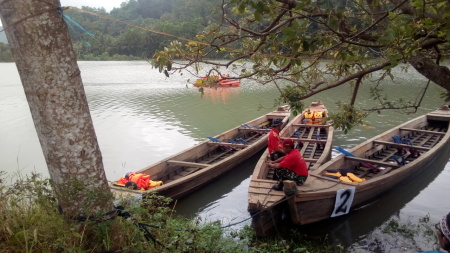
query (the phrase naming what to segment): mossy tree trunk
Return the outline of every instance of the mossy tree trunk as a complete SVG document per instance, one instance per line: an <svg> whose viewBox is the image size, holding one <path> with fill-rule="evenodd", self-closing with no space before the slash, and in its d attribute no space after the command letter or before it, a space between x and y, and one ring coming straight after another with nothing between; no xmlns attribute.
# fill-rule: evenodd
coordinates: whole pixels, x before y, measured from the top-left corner
<svg viewBox="0 0 450 253"><path fill-rule="evenodd" d="M87 216L112 210L111 194L105 174L101 155L93 125L84 89L68 29L57 8L60 4L59 0L0 0L0 15L10 45L12 50L39 139L61 210L70 217Z"/></svg>

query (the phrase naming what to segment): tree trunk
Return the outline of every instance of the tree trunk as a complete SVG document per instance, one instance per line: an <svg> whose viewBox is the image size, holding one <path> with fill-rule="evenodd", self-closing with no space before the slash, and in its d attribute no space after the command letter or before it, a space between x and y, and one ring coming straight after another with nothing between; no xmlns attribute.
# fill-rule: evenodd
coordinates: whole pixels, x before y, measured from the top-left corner
<svg viewBox="0 0 450 253"><path fill-rule="evenodd" d="M36 0L0 0L0 13L7 37L13 53L38 136L59 203L62 212L70 217L89 216L98 212L105 212L113 209L110 192L105 174L101 155L89 110L86 97L67 26L57 8L60 4L59 0L40 1Z"/></svg>

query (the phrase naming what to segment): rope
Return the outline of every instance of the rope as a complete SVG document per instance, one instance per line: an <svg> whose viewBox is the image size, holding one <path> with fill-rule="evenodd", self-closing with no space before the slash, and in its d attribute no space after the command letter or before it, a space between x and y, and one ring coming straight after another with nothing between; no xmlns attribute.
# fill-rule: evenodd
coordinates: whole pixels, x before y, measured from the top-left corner
<svg viewBox="0 0 450 253"><path fill-rule="evenodd" d="M14 22L8 26L3 28L0 32L2 32L6 30L6 29L10 29L11 27L15 26L24 21L30 18L43 14L47 12L54 11L54 9L46 9L42 11L41 11L25 17Z"/></svg>
<svg viewBox="0 0 450 253"><path fill-rule="evenodd" d="M115 219L117 216L121 217L125 219L131 219L138 227L144 234L144 236L148 241L152 240L154 244L160 245L166 249L167 249L167 247L157 240L150 232L147 228L148 227L159 228L161 229L162 227L150 225L138 222L137 219L133 218L129 212L123 211L126 209L122 206L116 206L114 210L109 211L99 216L95 216L83 217L85 216L72 217L72 220L76 220L81 222L90 221L104 222L106 221ZM116 214L117 215L112 215L112 214Z"/></svg>
<svg viewBox="0 0 450 253"><path fill-rule="evenodd" d="M61 7L58 7L57 10L63 18L65 21L69 21L69 22L74 24L74 25L85 33L91 36L91 37L95 37L94 34L93 34L88 31L83 27L67 15L63 13L63 11ZM69 23L68 25L70 25L72 27Z"/></svg>
<svg viewBox="0 0 450 253"><path fill-rule="evenodd" d="M241 221L224 226L220 227L219 228L219 229L223 229L234 226L235 225L237 225L253 218L255 216L250 216L250 217Z"/></svg>
<svg viewBox="0 0 450 253"><path fill-rule="evenodd" d="M77 34L81 35L77 37L80 37L83 41L84 43L90 47L92 45L81 36L84 32L85 33L90 36L94 38L95 38L94 34L93 34L87 30L82 26L67 15L64 12L63 14L63 10L59 5L57 8L57 11L61 16L63 20L68 27L70 31L72 31L73 34ZM77 31L78 30L74 28L79 28L77 29L81 30L81 34Z"/></svg>
<svg viewBox="0 0 450 253"><path fill-rule="evenodd" d="M88 31L83 27L67 15L62 12L67 9L69 9L67 7L63 8L61 6L57 6L51 3L44 1L42 1L51 7L49 8L25 17L19 20L18 20L7 27L5 27L1 30L0 31L1 32L5 31L5 30L15 26L24 21L31 18L42 14L48 12L55 10L55 7L58 13L62 18L68 27L72 32L76 34L78 33L75 27L92 37L96 37L92 33ZM83 39L83 40L88 46L92 46L88 42ZM0 6L5 2L7 1L0 2Z"/></svg>
<svg viewBox="0 0 450 253"><path fill-rule="evenodd" d="M54 7L55 9L51 8L34 14L23 18L15 22L7 27L4 27L0 32L10 28L30 18L56 9L58 12L58 9L64 10L68 9L72 9L104 19L119 23L125 24L125 25L148 31L158 34L178 39L184 41L195 43L201 45L210 46L216 48L220 51L224 49L232 52L238 49L235 48L220 46L220 48L216 45L209 43L193 40L163 32L155 30L145 27L127 22L114 18L106 16L93 12L81 9L73 6L61 7L45 1L42 1L50 6ZM270 54L262 54L264 53L249 51L251 52L243 52L243 54L247 54L249 56L254 55L258 55L267 57L274 56ZM288 56L284 56L278 55L277 57L285 59L296 59L298 58ZM11 0L0 1L0 7L5 2ZM80 26L80 29L86 31L87 35L89 32ZM70 22L77 23L70 18ZM71 25L68 24L70 30ZM86 44L90 45L87 41Z"/></svg>
<svg viewBox="0 0 450 253"><path fill-rule="evenodd" d="M67 7L67 8L76 10L80 12L86 13L103 19L108 20L119 23L125 24L125 25L133 27L152 32L153 33L175 38L181 40L189 42L193 42L199 44L205 45L207 46L211 46L211 44L203 42L201 42L193 40L163 32L155 30L145 27L127 22L114 18L106 16L93 12L81 9L76 7L71 6Z"/></svg>
<svg viewBox="0 0 450 253"><path fill-rule="evenodd" d="M127 219L131 219L139 228L143 232L145 237L148 241L152 240L154 243L167 249L167 247L157 240L155 236L154 237L148 229L149 228L166 229L161 226L152 225L139 222L128 212L124 211L126 209L122 206L118 206L113 210L109 211L99 216L92 216L86 217L80 216L75 219L81 222L89 221L93 221L102 222L110 220L115 219L116 216L110 216L115 213L120 217ZM272 206L260 209L260 210L250 216L250 217L234 223L219 227L219 229L225 229L245 222L252 219L264 211L269 211L271 215L273 220L274 220L272 209L276 206L286 201L295 196L296 195L291 195L293 196L286 197L274 203ZM188 229L176 229L173 231L181 231L196 232ZM265 200L272 190L272 189L266 194ZM101 218L109 215L109 218ZM321 188L317 190L322 190Z"/></svg>
<svg viewBox="0 0 450 253"><path fill-rule="evenodd" d="M262 203L262 208L252 215L251 216L251 217L238 223L232 224L234 225L238 224L247 220L252 219L256 216L260 214L261 212L266 211L270 212L271 217L272 221L275 221L275 218L273 214L272 209L276 207L278 205L284 202L289 200L290 198L295 197L296 194L291 195L282 199L278 201L273 203L270 207L266 207L266 205L264 204L267 198L272 190L272 188L271 188L266 195ZM299 190L302 192L313 192L328 189L333 187L341 183L341 181L338 181L337 183L328 187L312 190L307 190L309 191L303 190ZM274 226L277 231L278 234L278 231L277 226ZM293 193L296 190L292 190ZM290 193L289 191L286 193Z"/></svg>
<svg viewBox="0 0 450 253"><path fill-rule="evenodd" d="M148 31L153 33L162 35L178 39L183 41L190 42L202 45L214 47L219 51L223 49L233 52L238 49L234 48L221 46L219 47L210 43L203 42L185 38L167 33L155 30L142 26L127 22L114 18L103 15L71 6L63 7L65 8L72 9L101 18L102 19L108 20L119 23L125 24L125 25ZM249 52L243 52L243 54L248 54L249 56L254 55L258 55L267 57L274 56L270 54L266 54L258 52L251 51ZM277 57L285 59L297 59L296 57L284 56L277 55Z"/></svg>
<svg viewBox="0 0 450 253"><path fill-rule="evenodd" d="M81 222L90 221L94 221L101 222L110 220L115 219L115 216L111 216L118 211L115 209L110 211L109 211L99 216L92 216L84 217L86 216L69 217L73 220L75 220ZM108 218L103 218L105 217L110 217Z"/></svg>
<svg viewBox="0 0 450 253"><path fill-rule="evenodd" d="M144 234L145 238L149 241L152 240L154 244L160 245L161 246L166 249L167 249L167 247L157 240L150 232L147 228L148 227L157 227L138 222L137 221L134 217L133 219L131 215L129 212L124 212L125 208L122 206L118 206L115 208L115 212L117 212L117 215L123 218L127 219L131 219L139 228Z"/></svg>
<svg viewBox="0 0 450 253"><path fill-rule="evenodd" d="M289 196L286 197L278 201L273 203L270 207L266 207L264 203L272 190L271 188L268 193L266 195L262 203L262 208L261 208L249 218L253 218L261 213L265 211L270 212L270 214L272 221L276 221L272 211L273 208L282 203L289 200L291 198L296 196L296 194L294 194L290 195L288 194L291 193L295 193L296 190L288 191L284 193L289 195ZM343 182L339 181L333 185L326 187L318 189L310 190L300 190L300 192L312 192L324 190L331 188ZM278 231L277 226L274 226L277 232L278 234Z"/></svg>

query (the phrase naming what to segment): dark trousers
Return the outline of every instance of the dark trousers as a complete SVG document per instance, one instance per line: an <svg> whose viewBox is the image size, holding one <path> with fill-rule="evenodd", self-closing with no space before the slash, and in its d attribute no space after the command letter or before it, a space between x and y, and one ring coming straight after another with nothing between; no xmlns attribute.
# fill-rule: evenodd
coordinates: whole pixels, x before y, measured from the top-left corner
<svg viewBox="0 0 450 253"><path fill-rule="evenodd" d="M291 180L295 181L298 186L303 185L307 178L308 177L298 175L292 171L288 169L283 169L285 168L281 169L275 169L274 177L274 180L278 180L281 184L283 180ZM275 179L276 176L277 179Z"/></svg>

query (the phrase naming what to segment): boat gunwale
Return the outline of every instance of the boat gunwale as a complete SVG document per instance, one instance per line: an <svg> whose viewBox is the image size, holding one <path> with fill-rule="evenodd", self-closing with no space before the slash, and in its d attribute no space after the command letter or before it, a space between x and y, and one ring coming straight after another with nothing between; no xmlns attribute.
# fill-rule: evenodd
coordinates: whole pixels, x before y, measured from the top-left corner
<svg viewBox="0 0 450 253"><path fill-rule="evenodd" d="M433 126L433 123L446 123L445 132L440 131L425 133L431 136L425 136L428 141L437 137L435 144L428 151L424 151L421 155L407 164L398 168L390 170L389 173L377 176L377 174L372 178L360 183L349 183L336 179L329 178L319 174L325 170L330 168L336 162L341 165L346 163L338 163L345 159L345 155L341 154L322 165L318 171L311 176L317 180L321 180L322 183L326 181L330 185L334 184L331 188L313 191L314 187L299 191L288 201L291 211L296 209L298 213L291 213L291 217L293 222L298 225L307 224L330 218L337 190L354 187L355 189L355 199L351 205L350 211L373 202L380 196L395 190L397 185L419 174L427 164L436 159L445 149L449 149L450 131L450 112L442 113L440 117L436 116L438 110L436 110L408 121L385 131L365 141L350 149L348 152L353 153L357 151L362 154L367 153L368 147L379 147L380 145L386 148L386 145L382 144L375 146L374 141L390 138L398 133L402 133L400 129L406 126L411 126L410 128L420 127L417 130L424 127ZM316 206L320 205L324 211L317 215L307 215L312 211L308 209L301 211L300 206ZM309 184L314 185L314 180ZM433 117L428 117L433 113Z"/></svg>
<svg viewBox="0 0 450 253"><path fill-rule="evenodd" d="M334 129L331 125L331 121L324 124L298 124L304 120L304 113L302 112L293 119L281 130L280 135L280 139L286 139L291 137L283 137L287 135L291 135L294 130L299 127L303 127L310 128L310 132L313 127L326 128L327 134L327 141L323 149L322 154L319 158L309 170L310 172L315 169L322 164L325 160L330 158L331 154L332 141ZM252 193L250 188L254 187L257 188L254 184L259 183L275 184L276 180L271 180L266 178L268 173L267 165L263 165L266 163L268 155L267 147L262 155L259 159L257 163L250 179L250 183L248 193L248 203L249 207L255 205L259 202L258 198L249 196L253 194L261 195L263 193ZM280 201L285 195L280 196L268 190L266 195L276 196L280 197ZM325 106L324 111L329 112ZM316 140L311 138L311 142L314 142ZM301 141L305 144L309 141ZM265 203L259 203L263 205ZM313 110L312 108L309 109Z"/></svg>
<svg viewBox="0 0 450 253"><path fill-rule="evenodd" d="M435 153L440 150L442 146L446 144L446 139L450 139L450 132L448 128L442 139L431 148L427 151L424 150L422 154L416 159L403 166L395 168L389 173L384 174L363 182L359 183L350 183L351 185L356 186L361 186L374 183L402 172L406 170L428 157L430 153ZM416 122L420 123L424 122L427 123L427 114L423 115L408 121L400 125L390 129L371 138L367 140L348 150L348 152L353 153L358 150L363 148L363 147L375 142L385 136L393 136L396 134L390 134L398 131L405 126L413 124ZM321 167L321 169L316 171L316 173L319 173L331 166L333 164L340 160L345 159L346 156L343 154L339 154L338 156L325 163ZM334 179L321 176L323 175L316 174L316 176L331 180L332 181L341 181L338 179ZM381 145L385 147L388 144L372 144L372 146L377 145ZM441 135L445 132L436 132L436 135ZM434 134L433 132L428 134Z"/></svg>
<svg viewBox="0 0 450 253"><path fill-rule="evenodd" d="M110 184L110 189L121 192L128 192L134 194L145 194L162 192L176 186L206 174L211 171L227 163L233 164L232 159L236 160L236 157L245 156L245 160L247 156L258 151L253 149L261 150L266 143L266 139L268 132L262 130L259 138L255 141L246 147L238 150L232 155L197 171L154 188L146 190L133 190L123 187ZM288 106L281 106L275 111L269 112L255 119L246 122L213 137L218 139L223 137L227 138L235 132L235 135L239 134L240 130L244 124L251 125L256 124L256 122L263 122L277 118L282 118L284 125L288 125L290 114L290 110ZM177 160L176 158L185 154L185 153L195 149L201 150L206 149L216 148L215 145L208 145L212 142L209 140L205 140L159 161L135 172L138 173L145 173L150 170L154 170L162 165L164 167L158 170L155 175L159 173L167 168L167 162L171 160ZM175 196L170 196L168 197L176 198L184 196L190 191L201 186L202 185L197 185ZM240 164L243 161L237 160ZM255 127L254 131L259 131ZM224 145L228 145L230 143L224 143ZM230 169L226 169L227 172Z"/></svg>

